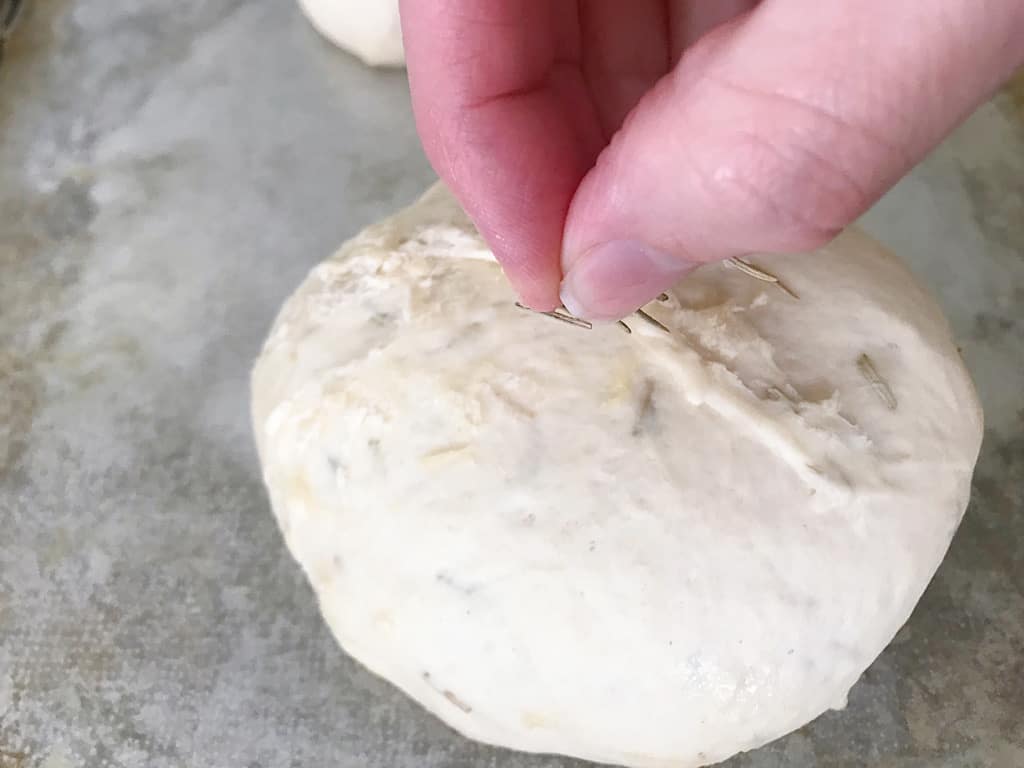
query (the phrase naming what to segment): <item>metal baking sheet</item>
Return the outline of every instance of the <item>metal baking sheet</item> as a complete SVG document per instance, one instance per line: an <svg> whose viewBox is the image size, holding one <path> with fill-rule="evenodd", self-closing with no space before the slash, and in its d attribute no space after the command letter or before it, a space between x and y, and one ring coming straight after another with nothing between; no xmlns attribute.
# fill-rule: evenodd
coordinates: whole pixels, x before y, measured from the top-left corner
<svg viewBox="0 0 1024 768"><path fill-rule="evenodd" d="M369 71L319 38L288 0L32 0L8 46L0 72L0 768L300 768L570 768L574 760L509 753L466 742L344 656L318 617L313 595L283 547L260 482L248 422L248 371L276 309L309 268L360 227L414 198L432 178L415 136L403 73ZM910 622L852 691L849 704L770 746L730 761L730 768L832 767L951 768L1024 766L1024 140L1024 84L986 106L866 217L866 226L905 256L937 293L952 319L987 410L988 430L970 511L942 567Z"/></svg>

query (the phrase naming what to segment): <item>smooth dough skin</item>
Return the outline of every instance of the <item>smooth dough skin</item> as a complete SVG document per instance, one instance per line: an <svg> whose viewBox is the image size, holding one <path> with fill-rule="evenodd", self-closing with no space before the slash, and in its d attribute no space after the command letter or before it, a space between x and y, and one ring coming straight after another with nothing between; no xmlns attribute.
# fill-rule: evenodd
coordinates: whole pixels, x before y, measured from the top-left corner
<svg viewBox="0 0 1024 768"><path fill-rule="evenodd" d="M748 260L779 277L793 294L726 264L704 266L646 311L668 331L638 317L588 331L514 306L515 296L480 238L445 188L438 184L416 205L368 229L315 269L283 307L255 369L253 416L264 475L286 543L309 577L331 630L349 653L466 736L506 747L646 768L706 765L766 743L845 703L846 693L906 620L945 553L965 509L983 427L979 404L941 311L898 259L855 230L814 254Z"/></svg>
<svg viewBox="0 0 1024 768"><path fill-rule="evenodd" d="M366 65L384 67L402 67L405 61L400 22L398 0L312 0L299 0L300 7L316 29L331 42L361 59Z"/></svg>

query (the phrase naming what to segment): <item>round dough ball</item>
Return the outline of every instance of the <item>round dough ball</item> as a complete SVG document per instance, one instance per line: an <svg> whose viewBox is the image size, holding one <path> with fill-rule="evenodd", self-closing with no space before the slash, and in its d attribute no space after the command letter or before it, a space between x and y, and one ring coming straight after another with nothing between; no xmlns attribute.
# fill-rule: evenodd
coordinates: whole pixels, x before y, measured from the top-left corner
<svg viewBox="0 0 1024 768"><path fill-rule="evenodd" d="M299 0L300 7L316 29L334 44L355 55L368 65L383 67L402 67L405 61L400 21L398 0L374 0L367 2L360 0Z"/></svg>
<svg viewBox="0 0 1024 768"><path fill-rule="evenodd" d="M703 266L640 316L589 330L521 309L489 251L445 188L438 185L416 205L362 233L318 267L284 306L253 373L254 421L265 480L288 547L308 575L332 631L347 651L467 737L507 747L647 768L708 765L770 741L845 703L846 693L904 623L939 563L965 510L983 423L975 393L939 308L897 259L855 230L814 254L749 260L783 282L770 283L730 263Z"/></svg>

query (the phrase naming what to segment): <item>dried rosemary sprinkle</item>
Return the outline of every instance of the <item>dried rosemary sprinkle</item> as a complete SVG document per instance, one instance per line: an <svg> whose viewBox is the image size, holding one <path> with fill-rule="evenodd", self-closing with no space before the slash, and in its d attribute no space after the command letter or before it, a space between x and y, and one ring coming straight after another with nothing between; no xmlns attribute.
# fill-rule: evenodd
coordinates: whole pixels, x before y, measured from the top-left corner
<svg viewBox="0 0 1024 768"><path fill-rule="evenodd" d="M590 330L593 328L593 324L586 320L574 316L570 314L562 308L557 309L553 311L540 311L534 310L516 301L515 306L521 309L555 319L573 326Z"/></svg>
<svg viewBox="0 0 1024 768"><path fill-rule="evenodd" d="M666 333L672 333L667 326L666 326L642 309L638 309L636 312L637 315L648 323Z"/></svg>
<svg viewBox="0 0 1024 768"><path fill-rule="evenodd" d="M896 410L898 402L891 388L884 378L880 375L872 360L866 353L862 353L857 359L857 367L862 376L869 382L887 408L892 411Z"/></svg>
<svg viewBox="0 0 1024 768"><path fill-rule="evenodd" d="M592 331L593 326L591 322L570 314L563 308L559 308L553 311L538 311L526 306L519 302L515 302L516 307L523 310L555 319L573 326ZM666 333L671 333L670 329L642 309L638 309L635 314L653 326ZM619 320L616 324L628 334L632 334L632 329L623 320ZM668 295L662 294L666 299Z"/></svg>
<svg viewBox="0 0 1024 768"><path fill-rule="evenodd" d="M761 281L774 284L788 295L795 299L799 300L799 296L776 276L761 269L738 257L734 257L726 260L733 266L745 274Z"/></svg>

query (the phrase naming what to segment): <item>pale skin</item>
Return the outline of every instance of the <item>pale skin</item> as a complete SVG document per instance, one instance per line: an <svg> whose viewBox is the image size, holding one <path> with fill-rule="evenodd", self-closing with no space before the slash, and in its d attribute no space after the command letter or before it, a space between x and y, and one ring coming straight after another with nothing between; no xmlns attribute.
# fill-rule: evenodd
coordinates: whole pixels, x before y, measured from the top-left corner
<svg viewBox="0 0 1024 768"><path fill-rule="evenodd" d="M862 213L1024 63L1024 2L1018 0L423 0L401 0L403 31L417 125L428 157L477 224L525 304L543 311L564 304L571 312L593 320L618 320L654 298L701 263L759 252L803 251L822 246Z"/></svg>

